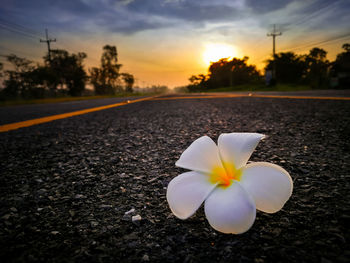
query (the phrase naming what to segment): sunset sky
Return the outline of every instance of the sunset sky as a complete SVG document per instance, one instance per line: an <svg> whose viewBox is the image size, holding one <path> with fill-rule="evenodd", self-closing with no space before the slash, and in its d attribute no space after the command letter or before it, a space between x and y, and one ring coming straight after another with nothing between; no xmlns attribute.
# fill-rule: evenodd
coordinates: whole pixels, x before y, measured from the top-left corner
<svg viewBox="0 0 350 263"><path fill-rule="evenodd" d="M137 80L136 84L140 86L158 84L173 87L188 84L188 79L192 74L207 73L208 61L223 56L250 57L249 62L257 65L260 70L264 67L263 61L272 54L272 38L265 35L272 30L272 24L277 24L277 29L282 32L282 36L277 37L277 51L293 51L297 53L307 53L313 46L321 47L328 51L328 59L333 60L340 51L343 43L350 42L350 0L280 0L276 1L268 0L66 0L0 0L0 55L6 55L12 53L42 63L42 58L47 50L46 44L39 42L40 37L44 39L44 29L48 28L50 37L58 39L51 48L65 49L71 52L85 52L89 55L85 64L87 68L98 65L103 45L108 44L118 46L119 62L123 64L122 71L134 74ZM0 57L2 63L4 58Z"/></svg>

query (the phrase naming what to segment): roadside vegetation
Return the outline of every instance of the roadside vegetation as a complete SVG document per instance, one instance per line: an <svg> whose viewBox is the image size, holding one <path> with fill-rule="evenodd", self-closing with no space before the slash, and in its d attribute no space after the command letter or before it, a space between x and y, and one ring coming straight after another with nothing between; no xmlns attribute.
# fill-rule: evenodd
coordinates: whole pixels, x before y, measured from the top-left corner
<svg viewBox="0 0 350 263"><path fill-rule="evenodd" d="M310 50L308 54L303 54L299 55L292 52L283 52L276 54L274 58L268 59L264 70L264 74L258 71L255 65L248 64L248 56L242 59L234 58L230 59L224 58L216 62L211 63L207 74L192 75L189 79L190 83L187 87L178 88L179 91L200 92L241 91L292 91L312 89L350 89L350 44L347 43L342 46L344 51L337 55L336 60L331 62L327 58L327 51L316 47Z"/></svg>
<svg viewBox="0 0 350 263"><path fill-rule="evenodd" d="M0 105L9 105L35 103L43 103L109 97L120 97L145 95L163 93L169 89L165 86L159 86L155 85L143 88L135 87L135 79L133 75L129 73L121 71L122 65L118 61L118 54L116 46L104 45L102 52L100 66L87 69L86 71L84 64L87 54L80 52L71 54L65 50L51 50L50 54L44 56L42 64L35 64L31 61L13 54L6 56L7 62L11 65L10 69L6 68L0 63L0 77L3 81L0 91Z"/></svg>
<svg viewBox="0 0 350 263"><path fill-rule="evenodd" d="M34 65L33 61L11 54L6 56L7 62L12 65L11 69L5 68L0 62L0 77L3 81L0 91L0 105L12 105L28 103L44 103L110 97L116 97L135 96L165 93L170 90L165 86L154 86L143 88L135 87L135 78L132 74L121 71L122 67L118 60L118 54L116 46L106 45L103 48L99 67L93 67L86 70L84 64L87 54L80 52L71 54L65 50L53 50L43 58L43 63ZM308 54L296 54L292 52L282 52L267 60L264 72L257 70L256 66L248 63L249 57L231 59L225 58L210 64L207 74L194 75L189 78L190 84L183 87L175 88L174 92L217 92L240 91L293 91L313 89L350 89L350 44L346 43L342 46L343 50L332 62L327 59L327 51L316 47L310 50Z"/></svg>

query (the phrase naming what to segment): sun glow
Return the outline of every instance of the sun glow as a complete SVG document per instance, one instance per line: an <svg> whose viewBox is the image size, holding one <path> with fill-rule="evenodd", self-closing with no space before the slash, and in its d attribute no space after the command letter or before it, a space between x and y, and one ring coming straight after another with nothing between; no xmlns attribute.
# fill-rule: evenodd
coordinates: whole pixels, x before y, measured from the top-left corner
<svg viewBox="0 0 350 263"><path fill-rule="evenodd" d="M213 43L206 45L203 54L203 61L204 61L206 65L210 65L211 62L215 62L223 58L232 58L237 56L238 54L237 49L233 46L225 44Z"/></svg>

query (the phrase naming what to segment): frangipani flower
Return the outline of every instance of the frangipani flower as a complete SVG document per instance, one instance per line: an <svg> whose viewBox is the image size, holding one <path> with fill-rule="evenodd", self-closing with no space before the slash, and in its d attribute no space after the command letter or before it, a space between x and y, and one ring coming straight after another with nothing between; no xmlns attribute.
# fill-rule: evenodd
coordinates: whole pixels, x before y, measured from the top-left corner
<svg viewBox="0 0 350 263"><path fill-rule="evenodd" d="M292 194L293 182L287 171L277 165L265 162L246 163L259 142L265 136L257 133L230 133L219 135L217 146L213 140L207 136L201 137L193 142L182 154L175 165L192 171L181 174L170 181L167 190L167 200L174 215L181 219L186 219L193 215L204 201L205 214L211 226L219 232L238 234L245 232L253 225L256 215L256 209L268 213L274 213L280 210Z"/></svg>

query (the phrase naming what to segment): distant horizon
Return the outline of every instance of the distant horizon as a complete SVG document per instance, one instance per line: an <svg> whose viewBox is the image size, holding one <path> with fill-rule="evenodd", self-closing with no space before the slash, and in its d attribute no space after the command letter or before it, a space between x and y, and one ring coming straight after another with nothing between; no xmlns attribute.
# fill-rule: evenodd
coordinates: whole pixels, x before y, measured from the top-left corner
<svg viewBox="0 0 350 263"><path fill-rule="evenodd" d="M350 32L348 26L350 22L350 2L345 0L331 1L327 0L283 1L276 3L269 1L247 0L230 1L226 0L213 1L185 0L147 0L89 1L85 0L73 1L63 1L51 3L43 0L36 0L28 2L24 0L5 0L0 9L0 32L1 36L0 55L14 54L40 63L47 51L47 45L38 41L45 38L44 31L48 27L50 38L56 38L57 42L52 42L52 49L64 49L72 53L85 52L88 56L84 63L86 69L98 65L104 44L117 46L119 62L124 65L121 71L133 74L136 79L136 86L166 85L170 88L187 85L189 76L202 73L206 75L208 67L208 59L225 53L213 54L226 48L228 53L239 58L249 56L248 64L255 64L259 70L263 69L265 60L272 56L272 38L267 36L274 23L282 34L276 38L276 53L292 51L298 54L305 54L315 46L327 50L327 59L332 60L342 51L342 44L350 42ZM5 62L2 56L0 62Z"/></svg>

